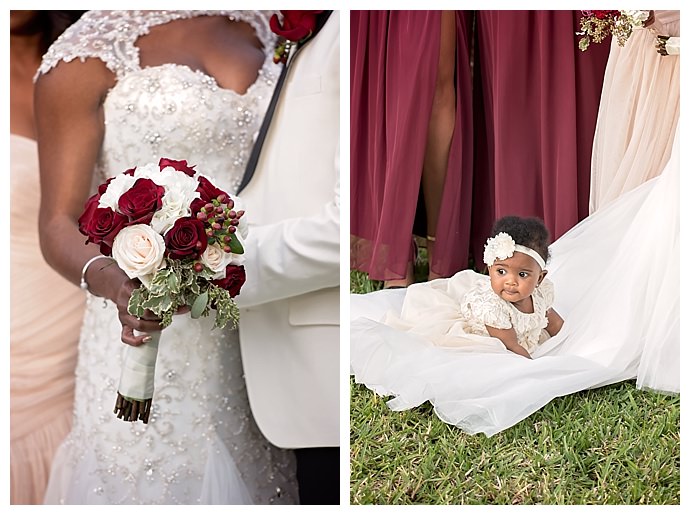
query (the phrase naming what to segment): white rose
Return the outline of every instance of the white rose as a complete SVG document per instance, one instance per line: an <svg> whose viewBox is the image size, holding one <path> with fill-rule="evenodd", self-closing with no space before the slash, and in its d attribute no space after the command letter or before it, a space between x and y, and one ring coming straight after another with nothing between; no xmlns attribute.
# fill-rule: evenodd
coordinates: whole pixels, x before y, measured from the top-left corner
<svg viewBox="0 0 690 515"><path fill-rule="evenodd" d="M114 211L119 212L118 203L120 198L123 193L129 190L137 179L134 177L123 173L115 177L108 185L104 193L99 200L99 207L104 208L109 207Z"/></svg>
<svg viewBox="0 0 690 515"><path fill-rule="evenodd" d="M165 244L163 237L146 224L137 224L122 229L115 238L112 250L112 254L118 265L131 279L137 278L147 287L157 271L163 267Z"/></svg>
<svg viewBox="0 0 690 515"><path fill-rule="evenodd" d="M225 270L227 265L231 264L233 254L226 252L216 244L209 244L205 251L200 257L201 262L210 269L214 272L213 280L225 278Z"/></svg>

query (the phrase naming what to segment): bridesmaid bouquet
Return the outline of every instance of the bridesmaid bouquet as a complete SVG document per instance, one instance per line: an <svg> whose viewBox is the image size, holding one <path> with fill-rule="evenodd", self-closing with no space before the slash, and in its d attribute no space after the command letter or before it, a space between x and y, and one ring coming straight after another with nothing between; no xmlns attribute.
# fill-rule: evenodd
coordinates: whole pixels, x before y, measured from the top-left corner
<svg viewBox="0 0 690 515"><path fill-rule="evenodd" d="M215 309L215 327L223 328L230 321L235 328L239 317L239 311L233 300L245 282L243 240L246 236L246 225L242 219L244 211L236 209L238 200L218 188L206 177L185 162L163 158L157 164L149 164L132 168L100 185L97 193L88 200L79 221L79 229L87 238L87 243L99 244L102 255L111 256L128 277L139 280L142 285L133 291L128 306L129 313L141 318L148 309L162 319L161 324L164 328L172 323L173 315L182 307L191 307L192 319L210 315L210 310ZM127 421L148 421L153 393L155 366L160 335L158 331L144 346L127 346L114 413Z"/></svg>
<svg viewBox="0 0 690 515"><path fill-rule="evenodd" d="M579 40L579 46L580 50L585 51L591 42L597 43L601 43L607 36L612 35L616 37L619 46L623 47L632 33L633 29L643 27L645 22L649 16L649 11L637 10L585 10L581 11L583 15L580 20L581 31L576 33L576 35L584 36Z"/></svg>

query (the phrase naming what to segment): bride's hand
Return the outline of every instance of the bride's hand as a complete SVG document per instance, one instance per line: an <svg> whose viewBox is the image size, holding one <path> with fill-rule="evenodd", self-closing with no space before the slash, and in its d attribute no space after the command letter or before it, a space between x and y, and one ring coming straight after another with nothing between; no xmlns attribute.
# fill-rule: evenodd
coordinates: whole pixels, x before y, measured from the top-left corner
<svg viewBox="0 0 690 515"><path fill-rule="evenodd" d="M89 290L93 295L111 300L116 306L118 310L118 317L122 327L121 334L121 341L129 345L137 346L145 343L150 340L150 333L162 330L159 318L153 313L147 310L141 319L130 314L127 308L132 292L140 286L140 282L129 278L117 265L114 260L110 264L103 266L90 265L86 271L85 277ZM135 335L134 329L144 334Z"/></svg>
<svg viewBox="0 0 690 515"><path fill-rule="evenodd" d="M146 343L151 340L150 333L154 332L158 332L162 330L160 323L161 319L149 310L145 311L143 317L139 318L133 315L128 312L128 306L129 300L133 291L140 286L140 282L124 277L127 279L121 283L113 300L117 307L118 311L118 316L122 327L121 334L121 341L126 344L136 346ZM134 330L141 334L135 335Z"/></svg>

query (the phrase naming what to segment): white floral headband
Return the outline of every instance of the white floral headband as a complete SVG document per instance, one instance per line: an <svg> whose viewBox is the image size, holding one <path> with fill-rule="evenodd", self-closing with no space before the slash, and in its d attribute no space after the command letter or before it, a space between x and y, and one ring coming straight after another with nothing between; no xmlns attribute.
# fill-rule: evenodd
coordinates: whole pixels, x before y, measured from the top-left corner
<svg viewBox="0 0 690 515"><path fill-rule="evenodd" d="M513 256L515 251L525 254L531 257L538 263L543 271L547 265L541 255L532 249L522 245L516 244L511 236L505 232L500 232L495 236L488 239L486 243L483 257L484 263L491 267L497 259L505 259Z"/></svg>

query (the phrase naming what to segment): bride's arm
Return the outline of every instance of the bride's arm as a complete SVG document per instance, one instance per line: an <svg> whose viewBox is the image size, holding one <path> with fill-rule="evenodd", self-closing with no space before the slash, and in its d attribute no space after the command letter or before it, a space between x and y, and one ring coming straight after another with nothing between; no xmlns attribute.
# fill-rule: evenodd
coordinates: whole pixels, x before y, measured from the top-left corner
<svg viewBox="0 0 690 515"><path fill-rule="evenodd" d="M48 73L38 78L35 89L35 103L38 140L41 192L39 219L39 234L41 249L48 264L71 282L79 285L83 266L92 257L100 254L98 247L92 244L85 245L86 238L78 231L78 221L91 190L95 164L103 141L104 129L102 101L114 82L114 77L98 59L88 59L82 63L79 59L69 62L62 62ZM123 327L123 341L132 344L142 343L145 335L134 338L132 330L153 331L159 329L156 321L140 321L125 312L130 293L137 285L126 276L115 263L106 267L107 260L97 260L88 268L85 278L91 294L113 300L118 306Z"/></svg>

